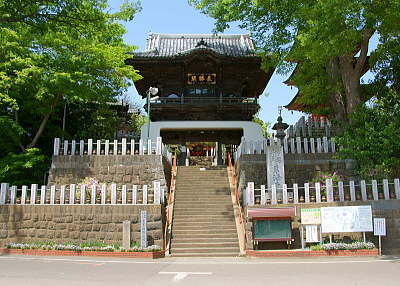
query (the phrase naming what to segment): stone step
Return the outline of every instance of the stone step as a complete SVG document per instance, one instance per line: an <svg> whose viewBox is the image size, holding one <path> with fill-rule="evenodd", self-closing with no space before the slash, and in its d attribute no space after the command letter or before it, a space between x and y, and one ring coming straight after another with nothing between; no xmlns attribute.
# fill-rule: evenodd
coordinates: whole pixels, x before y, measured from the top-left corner
<svg viewBox="0 0 400 286"><path fill-rule="evenodd" d="M232 223L228 223L226 224L218 225L216 226L212 224L204 224L190 225L174 224L173 229L175 231L198 230L208 230L218 228L216 229L223 230L230 230L235 229L236 231L236 226Z"/></svg>
<svg viewBox="0 0 400 286"><path fill-rule="evenodd" d="M207 204L201 205L192 205L192 206L189 204L185 205L181 204L175 204L174 211L188 211L186 210L196 211L200 213L205 210L220 211L233 211L233 209L232 205L227 204L225 205L205 205Z"/></svg>
<svg viewBox="0 0 400 286"><path fill-rule="evenodd" d="M236 247L207 247L197 248L193 247L185 248L173 248L173 249L172 253L176 254L181 253L236 253L234 252L239 253L239 248L238 246Z"/></svg>
<svg viewBox="0 0 400 286"><path fill-rule="evenodd" d="M173 229L175 229L175 227L184 227L188 226L193 227L204 227L211 228L225 226L234 226L236 221L232 220L210 221L211 220L195 221L188 221L181 219L182 220L173 221L174 225L173 224Z"/></svg>
<svg viewBox="0 0 400 286"><path fill-rule="evenodd" d="M174 242L170 245L174 248L172 249L185 248L213 248L226 247L230 247L234 248L238 247L238 241L228 241L230 242L224 241L220 241L222 242L199 242L195 243L191 242Z"/></svg>
<svg viewBox="0 0 400 286"><path fill-rule="evenodd" d="M186 222L191 222L195 221L204 222L214 223L216 221L224 222L225 221L235 221L235 217L233 216L228 217L228 216L221 215L217 215L213 214L215 215L199 215L183 216L185 215L179 216L174 216L174 223L181 222L181 221Z"/></svg>
<svg viewBox="0 0 400 286"><path fill-rule="evenodd" d="M198 215L199 213L203 215L212 215L233 216L234 214L233 210L231 211L219 211L207 210L203 210L202 212L186 210L174 210L174 215L177 216L187 216Z"/></svg>
<svg viewBox="0 0 400 286"><path fill-rule="evenodd" d="M188 195L184 195L178 196L178 194L175 198L175 203L184 202L191 202L194 204L201 202L207 203L211 201L220 203L221 204L227 204L231 203L231 198L227 196L223 195L191 195L193 196Z"/></svg>
<svg viewBox="0 0 400 286"><path fill-rule="evenodd" d="M194 252L190 253L172 253L171 251L171 256L174 257L237 257L239 256L239 252L235 252L229 253L228 252L224 253L219 253L215 252L211 253L198 253Z"/></svg>
<svg viewBox="0 0 400 286"><path fill-rule="evenodd" d="M223 230L217 231L213 230L207 231L202 230L194 231L187 231L173 230L173 238L224 238L237 237L237 233L235 228L234 230Z"/></svg>
<svg viewBox="0 0 400 286"><path fill-rule="evenodd" d="M238 239L237 236L235 237L230 237L222 238L218 237L204 238L197 238L199 237L191 238L175 238L175 236L172 240L172 243L234 243L232 242L238 243Z"/></svg>

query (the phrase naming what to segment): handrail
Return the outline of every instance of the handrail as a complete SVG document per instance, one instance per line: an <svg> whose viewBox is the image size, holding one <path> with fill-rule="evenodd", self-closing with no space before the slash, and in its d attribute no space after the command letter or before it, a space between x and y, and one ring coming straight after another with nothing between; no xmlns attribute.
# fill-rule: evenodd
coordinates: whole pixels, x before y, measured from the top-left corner
<svg viewBox="0 0 400 286"><path fill-rule="evenodd" d="M238 207L239 213L240 225L241 223L243 234L243 240L244 246L243 244L243 249L246 250L246 235L245 222L244 215L242 211L242 209L239 198L239 194L236 183L236 176L234 166L233 168L230 152L228 152L228 168L230 169L232 176L232 183L234 188L235 196L235 200Z"/></svg>
<svg viewBox="0 0 400 286"><path fill-rule="evenodd" d="M218 97L202 96L182 96L184 97L175 98L161 97L155 101L152 102L152 105L161 104L169 104L167 103L176 104L184 104L201 103L205 103L209 104L214 102L220 104L258 104L257 98L245 97Z"/></svg>
<svg viewBox="0 0 400 286"><path fill-rule="evenodd" d="M175 189L175 179L177 171L177 156L175 152L174 154L171 172L171 177L167 209L166 220L164 232L164 252L165 252L169 251L169 247L171 238L171 234L167 237L169 231L172 224L173 208L174 197Z"/></svg>

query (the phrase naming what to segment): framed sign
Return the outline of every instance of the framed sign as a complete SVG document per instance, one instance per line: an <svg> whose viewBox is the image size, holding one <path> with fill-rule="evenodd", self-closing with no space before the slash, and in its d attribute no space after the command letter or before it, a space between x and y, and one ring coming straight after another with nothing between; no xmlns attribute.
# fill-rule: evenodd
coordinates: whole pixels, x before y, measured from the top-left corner
<svg viewBox="0 0 400 286"><path fill-rule="evenodd" d="M291 220L254 220L254 240L265 241L286 241L291 239Z"/></svg>
<svg viewBox="0 0 400 286"><path fill-rule="evenodd" d="M353 232L373 232L372 215L372 210L370 205L366 205L364 206L357 206L335 207L325 207L321 208L321 219L322 233L330 233Z"/></svg>
<svg viewBox="0 0 400 286"><path fill-rule="evenodd" d="M187 84L190 85L202 85L206 84L211 85L215 85L216 83L216 74L214 73L188 73L187 76Z"/></svg>
<svg viewBox="0 0 400 286"><path fill-rule="evenodd" d="M306 225L317 225L321 224L321 215L320 208L304 209L302 207L301 212L301 224Z"/></svg>
<svg viewBox="0 0 400 286"><path fill-rule="evenodd" d="M385 218L374 218L374 235L377 236L386 236L386 223Z"/></svg>

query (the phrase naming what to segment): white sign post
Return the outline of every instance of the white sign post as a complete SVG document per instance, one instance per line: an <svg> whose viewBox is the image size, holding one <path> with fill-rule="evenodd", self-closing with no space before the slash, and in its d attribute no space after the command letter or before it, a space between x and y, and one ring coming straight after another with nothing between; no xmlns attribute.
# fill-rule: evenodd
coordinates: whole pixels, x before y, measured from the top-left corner
<svg viewBox="0 0 400 286"><path fill-rule="evenodd" d="M147 210L146 212L145 210L140 212L141 218L140 222L141 230L141 234L140 232L141 238L141 248L143 249L147 247Z"/></svg>
<svg viewBox="0 0 400 286"><path fill-rule="evenodd" d="M382 236L386 236L386 223L385 218L374 218L373 222L374 226L374 235L379 237L379 253L380 257L382 255L381 242L381 238Z"/></svg>

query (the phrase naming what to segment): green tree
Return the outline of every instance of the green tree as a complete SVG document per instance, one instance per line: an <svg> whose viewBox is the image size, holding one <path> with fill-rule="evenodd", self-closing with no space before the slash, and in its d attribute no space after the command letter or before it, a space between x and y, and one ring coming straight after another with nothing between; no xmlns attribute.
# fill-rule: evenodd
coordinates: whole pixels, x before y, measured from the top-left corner
<svg viewBox="0 0 400 286"><path fill-rule="evenodd" d="M379 1L375 0L331 0L327 1L307 0L292 1L258 0L249 1L245 0L189 0L194 6L216 19L216 31L222 31L229 26L230 22L239 21L242 27L251 31L256 40L265 65L278 65L280 73L285 73L293 69L294 63L298 63L301 67L296 73L296 82L304 96L303 100L315 103L326 102L339 120L346 120L348 115L352 113L363 100L362 89L360 80L368 66L379 65L385 54L390 54L389 59L398 56L393 47L399 43L400 21L400 0ZM371 38L375 33L379 38L378 46L371 58L375 61L368 63L368 48Z"/></svg>
<svg viewBox="0 0 400 286"><path fill-rule="evenodd" d="M0 0L0 143L7 142L0 145L0 157L3 162L7 162L6 157L21 161L20 165L24 165L27 150L36 147L43 147L48 151L52 141L50 138L61 135L61 128L56 128L52 121L59 121L57 117L65 103L75 104L95 102L99 105L113 101L124 93L131 84L140 77L133 68L124 64L127 53L133 51L135 47L125 44L122 38L125 30L119 21L132 20L139 7L137 2L125 2L117 12L111 13L106 0L74 0L44 1L16 0L10 1ZM40 151L31 152L39 155Z"/></svg>
<svg viewBox="0 0 400 286"><path fill-rule="evenodd" d="M394 89L387 88L382 91L380 96L374 100L371 106L363 105L359 106L358 110L352 114L352 119L350 124L344 128L342 134L337 139L340 148L339 155L342 158L351 158L357 161L356 170L361 177L396 177L400 176L400 134L398 131L400 128L400 93Z"/></svg>
<svg viewBox="0 0 400 286"><path fill-rule="evenodd" d="M263 137L266 138L270 137L270 135L267 130L270 125L270 123L269 122L265 122L256 115L254 115L252 121L260 125L262 129Z"/></svg>

